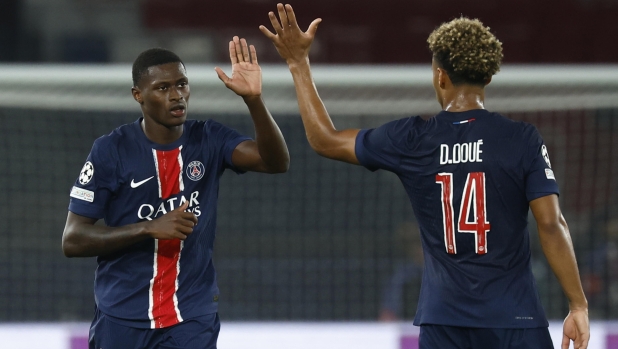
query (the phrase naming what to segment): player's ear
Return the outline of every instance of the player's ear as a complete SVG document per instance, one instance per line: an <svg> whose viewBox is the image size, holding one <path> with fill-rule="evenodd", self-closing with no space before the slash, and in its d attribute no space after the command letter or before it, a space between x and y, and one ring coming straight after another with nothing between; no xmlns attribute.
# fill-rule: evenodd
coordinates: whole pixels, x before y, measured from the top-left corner
<svg viewBox="0 0 618 349"><path fill-rule="evenodd" d="M135 86L131 89L133 97L139 104L143 104L143 100L141 95L141 91L136 87Z"/></svg>
<svg viewBox="0 0 618 349"><path fill-rule="evenodd" d="M485 82L485 86L486 86L492 81L492 77L489 77Z"/></svg>
<svg viewBox="0 0 618 349"><path fill-rule="evenodd" d="M448 81L449 83L450 81L450 79L446 71L446 70L443 69L438 67L438 86L442 89L444 89Z"/></svg>

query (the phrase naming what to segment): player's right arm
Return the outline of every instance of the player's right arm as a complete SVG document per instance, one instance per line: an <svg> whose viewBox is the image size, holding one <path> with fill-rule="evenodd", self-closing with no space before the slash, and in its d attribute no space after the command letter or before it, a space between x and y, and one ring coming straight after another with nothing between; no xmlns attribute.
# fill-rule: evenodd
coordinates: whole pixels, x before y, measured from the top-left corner
<svg viewBox="0 0 618 349"><path fill-rule="evenodd" d="M69 211L62 238L62 245L63 253L68 257L83 257L104 256L118 251L148 238L163 239L176 239L185 240L197 223L197 217L191 212L184 212L188 206L188 202L186 202L176 209L156 219L118 227L110 227L95 225L97 219L79 215Z"/></svg>
<svg viewBox="0 0 618 349"><path fill-rule="evenodd" d="M575 255L568 227L560 209L557 195L553 194L534 199L529 204L536 221L541 245L549 264L569 301L569 307L570 311L564 322L563 333L562 349L568 349L570 341L574 341L574 349L586 349L590 336L588 313L588 304L581 283Z"/></svg>
<svg viewBox="0 0 618 349"><path fill-rule="evenodd" d="M312 22L305 33L300 29L291 6L278 4L277 8L279 16L279 21L273 11L268 14L275 33L270 32L265 26L260 26L260 30L272 41L280 55L287 63L292 74L296 90L300 112L310 146L320 155L332 159L359 165L355 152L356 137L360 130L356 129L337 130L334 126L330 117L318 93L313 80L308 57L310 47L314 39L317 28L322 19L317 19Z"/></svg>

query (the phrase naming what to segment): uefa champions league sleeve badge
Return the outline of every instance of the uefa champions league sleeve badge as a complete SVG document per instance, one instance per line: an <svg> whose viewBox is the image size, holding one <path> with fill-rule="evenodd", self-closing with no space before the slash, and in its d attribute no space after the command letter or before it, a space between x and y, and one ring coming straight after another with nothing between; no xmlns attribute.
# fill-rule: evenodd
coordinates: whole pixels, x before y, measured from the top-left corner
<svg viewBox="0 0 618 349"><path fill-rule="evenodd" d="M79 182L81 185L85 185L89 183L92 179L94 174L94 168L93 164L89 161L87 161L84 165L80 173L79 178Z"/></svg>

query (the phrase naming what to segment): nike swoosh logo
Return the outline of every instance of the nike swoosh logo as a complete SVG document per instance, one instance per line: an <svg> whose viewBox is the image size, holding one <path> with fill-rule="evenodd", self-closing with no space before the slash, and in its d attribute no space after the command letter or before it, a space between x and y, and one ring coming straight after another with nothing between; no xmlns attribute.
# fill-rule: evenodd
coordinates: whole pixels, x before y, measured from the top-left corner
<svg viewBox="0 0 618 349"><path fill-rule="evenodd" d="M134 180L133 178L130 184L131 188L136 188L140 186L148 181L153 178L155 177L153 176L150 177L144 180L138 182L134 182Z"/></svg>

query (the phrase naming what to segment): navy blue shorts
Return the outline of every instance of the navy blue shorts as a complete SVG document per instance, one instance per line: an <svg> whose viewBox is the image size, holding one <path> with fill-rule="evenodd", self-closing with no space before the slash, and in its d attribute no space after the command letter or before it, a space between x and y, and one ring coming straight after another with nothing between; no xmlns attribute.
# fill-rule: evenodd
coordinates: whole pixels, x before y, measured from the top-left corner
<svg viewBox="0 0 618 349"><path fill-rule="evenodd" d="M186 320L176 325L160 329L148 329L128 327L109 320L105 315L97 311L90 329L89 340L89 349L215 349L220 328L218 312Z"/></svg>
<svg viewBox="0 0 618 349"><path fill-rule="evenodd" d="M547 327L538 328L516 329L469 328L439 325L423 325L420 327L419 344L419 349L477 349L481 348L502 349L555 349Z"/></svg>

